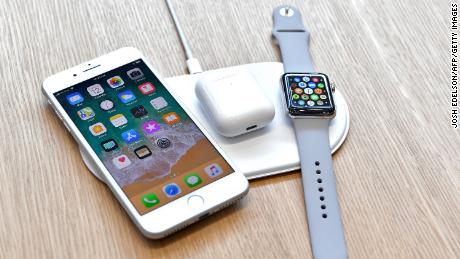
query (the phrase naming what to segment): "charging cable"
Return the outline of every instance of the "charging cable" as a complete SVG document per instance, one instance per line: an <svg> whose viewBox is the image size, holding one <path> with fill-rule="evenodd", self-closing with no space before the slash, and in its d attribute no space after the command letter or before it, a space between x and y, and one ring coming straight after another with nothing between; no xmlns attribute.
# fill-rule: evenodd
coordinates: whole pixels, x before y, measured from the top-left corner
<svg viewBox="0 0 460 259"><path fill-rule="evenodd" d="M176 15L175 11L170 2L170 0L165 0L170 14L172 18L178 34L186 54L186 63L190 74L194 74L203 72L200 63L198 59L194 58L186 37L185 36L179 23Z"/></svg>

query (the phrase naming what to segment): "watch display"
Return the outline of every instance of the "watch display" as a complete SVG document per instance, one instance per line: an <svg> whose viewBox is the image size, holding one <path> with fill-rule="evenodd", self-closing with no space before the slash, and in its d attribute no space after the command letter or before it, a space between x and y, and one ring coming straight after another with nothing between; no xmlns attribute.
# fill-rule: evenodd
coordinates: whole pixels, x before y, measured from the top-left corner
<svg viewBox="0 0 460 259"><path fill-rule="evenodd" d="M308 116L309 115L330 115L334 114L335 109L330 86L327 76L319 73L287 73L282 76L282 81L289 113L292 115Z"/></svg>

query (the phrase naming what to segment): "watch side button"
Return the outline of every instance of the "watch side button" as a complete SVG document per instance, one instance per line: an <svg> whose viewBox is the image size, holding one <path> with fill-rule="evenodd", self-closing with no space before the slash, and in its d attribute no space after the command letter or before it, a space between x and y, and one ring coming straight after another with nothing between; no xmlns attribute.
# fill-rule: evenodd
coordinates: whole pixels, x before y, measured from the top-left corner
<svg viewBox="0 0 460 259"><path fill-rule="evenodd" d="M333 82L330 83L332 92L334 93L336 89L336 84Z"/></svg>

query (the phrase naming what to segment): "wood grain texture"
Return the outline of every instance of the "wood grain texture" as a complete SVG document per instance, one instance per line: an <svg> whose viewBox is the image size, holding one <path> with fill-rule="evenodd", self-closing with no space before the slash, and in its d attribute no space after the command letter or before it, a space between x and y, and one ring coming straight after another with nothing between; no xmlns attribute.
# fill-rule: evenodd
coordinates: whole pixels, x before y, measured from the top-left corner
<svg viewBox="0 0 460 259"><path fill-rule="evenodd" d="M0 258L311 258L300 177L298 172L252 181L250 194L244 201L161 241L148 240L141 235L105 186L94 178L83 165L77 146L48 106L40 90L41 82L49 75L121 47L132 46L139 48L165 77L186 73L184 54L163 1L82 0L14 1L0 0L0 50L1 108L0 219ZM347 140L334 157L338 188L350 258L458 258L460 251L460 133L449 126L449 2L421 0L397 1L357 0L299 1L286 1L298 6L304 14L304 22L312 32L311 47L317 69L330 75L347 99L351 114L351 128ZM272 9L282 2L274 0L197 1L187 0L173 0L178 16L195 54L206 70L254 62L279 61L279 51L270 41Z"/></svg>

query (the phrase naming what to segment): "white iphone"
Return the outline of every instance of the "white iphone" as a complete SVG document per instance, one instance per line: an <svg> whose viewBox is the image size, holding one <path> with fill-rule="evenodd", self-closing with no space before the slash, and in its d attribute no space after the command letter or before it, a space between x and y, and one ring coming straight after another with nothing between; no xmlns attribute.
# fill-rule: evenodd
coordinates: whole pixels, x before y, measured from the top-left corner
<svg viewBox="0 0 460 259"><path fill-rule="evenodd" d="M52 107L79 145L85 149L98 167L106 183L135 223L145 236L152 238L161 238L235 202L246 195L248 191L248 182L242 173L237 171L234 165L210 137L204 129L174 95L138 50L134 48L123 48L56 74L46 79L43 84L43 91Z"/></svg>

